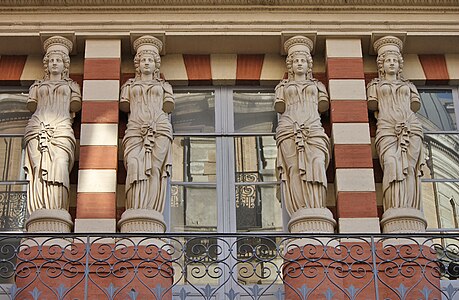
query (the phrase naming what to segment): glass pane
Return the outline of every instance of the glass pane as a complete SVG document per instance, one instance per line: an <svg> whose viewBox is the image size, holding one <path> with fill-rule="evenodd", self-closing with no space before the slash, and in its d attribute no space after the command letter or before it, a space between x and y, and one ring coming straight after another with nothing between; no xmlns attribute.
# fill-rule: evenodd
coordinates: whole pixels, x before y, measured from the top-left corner
<svg viewBox="0 0 459 300"><path fill-rule="evenodd" d="M7 133L22 134L24 133L24 129L28 121L32 114L27 108L26 106L28 95L27 93L0 93L0 133Z"/></svg>
<svg viewBox="0 0 459 300"><path fill-rule="evenodd" d="M238 231L282 231L282 211L281 204L277 196L279 189L279 185L275 184L271 185L252 185L236 185L236 219Z"/></svg>
<svg viewBox="0 0 459 300"><path fill-rule="evenodd" d="M426 168L424 172L424 178L449 179L459 179L459 134L425 134L424 142L426 149L427 156L426 159Z"/></svg>
<svg viewBox="0 0 459 300"><path fill-rule="evenodd" d="M171 226L171 231L176 232L192 231L213 232L217 231L217 207L216 188L212 186L208 187L186 186L173 184L171 187L171 218L170 222Z"/></svg>
<svg viewBox="0 0 459 300"><path fill-rule="evenodd" d="M24 226L26 218L26 214L27 184L0 184L0 231L24 231Z"/></svg>
<svg viewBox="0 0 459 300"><path fill-rule="evenodd" d="M173 142L172 153L173 151L172 181L191 182L216 182L216 143L215 138L199 137L175 137Z"/></svg>
<svg viewBox="0 0 459 300"><path fill-rule="evenodd" d="M458 224L459 220L458 218L459 212L459 181L457 182L422 182L422 195L425 215L428 222L428 228L459 228Z"/></svg>
<svg viewBox="0 0 459 300"><path fill-rule="evenodd" d="M235 132L274 132L277 125L277 115L273 108L274 98L274 93L270 92L234 92L233 96L234 126Z"/></svg>
<svg viewBox="0 0 459 300"><path fill-rule="evenodd" d="M24 179L24 173L22 163L22 136L18 137L5 137L0 134L0 181L12 181Z"/></svg>
<svg viewBox="0 0 459 300"><path fill-rule="evenodd" d="M179 133L210 133L215 132L215 98L213 92L188 92L186 93L175 93L175 108L172 114L172 121L174 132Z"/></svg>
<svg viewBox="0 0 459 300"><path fill-rule="evenodd" d="M452 90L423 90L419 90L421 98L421 108L418 113L423 124L425 130L434 131L444 131L455 130L457 129L456 122L456 118L454 108Z"/></svg>
<svg viewBox="0 0 459 300"><path fill-rule="evenodd" d="M234 138L235 156L236 182L273 182L277 181L276 176L276 161L277 149L275 140L273 136L255 136L251 137L240 137Z"/></svg>

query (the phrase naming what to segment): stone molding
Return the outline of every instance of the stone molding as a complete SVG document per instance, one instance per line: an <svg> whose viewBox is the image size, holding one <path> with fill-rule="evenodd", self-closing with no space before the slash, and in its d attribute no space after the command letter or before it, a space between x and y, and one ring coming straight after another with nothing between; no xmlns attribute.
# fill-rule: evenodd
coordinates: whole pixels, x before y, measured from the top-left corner
<svg viewBox="0 0 459 300"><path fill-rule="evenodd" d="M390 208L382 215L381 225L383 233L420 233L425 232L427 226L427 222L422 211L412 208Z"/></svg>
<svg viewBox="0 0 459 300"><path fill-rule="evenodd" d="M166 230L166 225L163 218L162 214L154 210L144 209L127 209L122 215L120 220L118 224L121 233L164 233Z"/></svg>
<svg viewBox="0 0 459 300"><path fill-rule="evenodd" d="M319 6L358 6L370 6L374 5L393 6L458 6L457 0L407 0L403 1L397 0L322 0L233 0L213 0L211 6L219 5L226 6L292 6L304 5ZM2 5L7 6L98 6L129 6L127 5L141 6L209 6L209 1L203 0L170 0L166 1L162 0L66 0L63 4L62 0L4 0Z"/></svg>
<svg viewBox="0 0 459 300"><path fill-rule="evenodd" d="M291 218L288 224L288 228L291 233L334 233L334 229L336 225L336 221L332 218L334 217L328 208L302 208L292 214Z"/></svg>
<svg viewBox="0 0 459 300"><path fill-rule="evenodd" d="M33 212L27 220L25 225L27 232L32 233L37 232L60 233L70 233L72 228L73 224L70 214L66 210L54 209L41 209Z"/></svg>

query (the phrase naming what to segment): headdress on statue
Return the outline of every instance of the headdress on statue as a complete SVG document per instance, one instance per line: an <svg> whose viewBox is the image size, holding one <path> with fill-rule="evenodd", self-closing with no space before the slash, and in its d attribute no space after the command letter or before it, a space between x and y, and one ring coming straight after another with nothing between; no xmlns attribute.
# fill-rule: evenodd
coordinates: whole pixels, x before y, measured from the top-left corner
<svg viewBox="0 0 459 300"><path fill-rule="evenodd" d="M310 53L313 49L313 41L310 39L306 37L302 36L296 36L289 38L284 44L284 48L288 55L289 55L294 52L305 52Z"/></svg>
<svg viewBox="0 0 459 300"><path fill-rule="evenodd" d="M68 54L72 51L73 45L73 43L68 39L64 37L60 36L52 36L44 41L43 46L46 53L56 52L60 52L65 54L66 55L70 55Z"/></svg>
<svg viewBox="0 0 459 300"><path fill-rule="evenodd" d="M133 44L134 49L136 53L140 53L146 51L150 52L150 51L154 52L158 55L161 51L163 46L163 44L160 40L155 37L147 35L146 35L136 39Z"/></svg>
<svg viewBox="0 0 459 300"><path fill-rule="evenodd" d="M398 38L394 36L385 36L381 38L380 38L376 41L375 41L373 46L374 46L375 51L380 55L388 51L396 52L401 53L403 48L403 41Z"/></svg>

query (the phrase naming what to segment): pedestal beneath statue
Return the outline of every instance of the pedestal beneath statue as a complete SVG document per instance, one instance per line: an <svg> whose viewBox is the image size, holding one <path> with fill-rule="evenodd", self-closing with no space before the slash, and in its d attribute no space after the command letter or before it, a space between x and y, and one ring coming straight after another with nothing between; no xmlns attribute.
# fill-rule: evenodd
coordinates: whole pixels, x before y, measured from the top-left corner
<svg viewBox="0 0 459 300"><path fill-rule="evenodd" d="M41 209L33 212L27 220L25 225L26 231L32 233L36 232L55 233L70 233L73 226L73 223L70 215L68 211L64 210L56 209Z"/></svg>
<svg viewBox="0 0 459 300"><path fill-rule="evenodd" d="M164 233L166 229L166 225L164 221L163 215L157 211L153 210L145 209L127 209L122 215L120 220L118 224L121 233Z"/></svg>
<svg viewBox="0 0 459 300"><path fill-rule="evenodd" d="M291 215L290 221L288 224L288 228L291 233L334 233L334 229L336 225L336 223L330 210L326 208L302 208Z"/></svg>
<svg viewBox="0 0 459 300"><path fill-rule="evenodd" d="M412 208L391 208L384 212L382 217L381 224L382 229L383 233L415 233L424 232L427 226L427 222L422 211Z"/></svg>

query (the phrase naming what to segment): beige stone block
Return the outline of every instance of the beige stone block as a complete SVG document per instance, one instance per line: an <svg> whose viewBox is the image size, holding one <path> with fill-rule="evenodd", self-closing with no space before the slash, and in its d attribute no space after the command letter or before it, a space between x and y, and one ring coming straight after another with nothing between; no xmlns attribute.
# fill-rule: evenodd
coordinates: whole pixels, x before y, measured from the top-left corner
<svg viewBox="0 0 459 300"><path fill-rule="evenodd" d="M326 68L325 57L322 55L314 55L313 60L313 74L318 73L324 73L326 72ZM284 64L285 66L285 61Z"/></svg>
<svg viewBox="0 0 459 300"><path fill-rule="evenodd" d="M212 77L212 81L214 85L234 85L236 80L237 58L237 54L210 54L210 60Z"/></svg>
<svg viewBox="0 0 459 300"><path fill-rule="evenodd" d="M134 58L133 56L123 56L121 62L121 73L135 73Z"/></svg>
<svg viewBox="0 0 459 300"><path fill-rule="evenodd" d="M108 39L99 40L95 40L88 39L86 42L85 54L85 58L121 58L121 40L115 39L112 40Z"/></svg>
<svg viewBox="0 0 459 300"><path fill-rule="evenodd" d="M336 206L336 199L335 186L333 183L329 184L331 183L327 184L327 196L326 203L327 207L330 206Z"/></svg>
<svg viewBox="0 0 459 300"><path fill-rule="evenodd" d="M71 57L70 69L70 73L73 74L83 74L84 72L84 58L81 56L77 56L75 57Z"/></svg>
<svg viewBox="0 0 459 300"><path fill-rule="evenodd" d="M378 72L376 60L377 58L376 56L372 56L364 55L363 65L364 69L364 73L376 73Z"/></svg>
<svg viewBox="0 0 459 300"><path fill-rule="evenodd" d="M369 144L371 143L369 127L368 123L334 123L332 126L332 136L334 144Z"/></svg>
<svg viewBox="0 0 459 300"><path fill-rule="evenodd" d="M36 81L34 80L42 79L44 74L43 57L40 55L29 55L27 58L22 74L20 78L21 81Z"/></svg>
<svg viewBox="0 0 459 300"><path fill-rule="evenodd" d="M425 84L426 77L425 76L424 71L420 62L419 58L417 54L404 54L403 56L404 60L403 75L406 79L413 81L414 83L421 84Z"/></svg>
<svg viewBox="0 0 459 300"><path fill-rule="evenodd" d="M375 183L376 193L376 201L378 206L382 206L383 204L383 194L382 183Z"/></svg>
<svg viewBox="0 0 459 300"><path fill-rule="evenodd" d="M329 80L329 84L330 100L366 100L366 88L364 80L339 80L333 79Z"/></svg>
<svg viewBox="0 0 459 300"><path fill-rule="evenodd" d="M336 192L343 192L347 191L356 192L364 192L375 191L375 184L374 180L373 169L361 168L357 168L353 169L336 169L335 184L336 182Z"/></svg>
<svg viewBox="0 0 459 300"><path fill-rule="evenodd" d="M117 184L116 201L116 207L125 207L126 203L125 202L126 198L125 189L125 185L119 184Z"/></svg>
<svg viewBox="0 0 459 300"><path fill-rule="evenodd" d="M372 159L377 159L379 158L377 152L375 144L375 138L373 137L371 137L371 147L372 155Z"/></svg>
<svg viewBox="0 0 459 300"><path fill-rule="evenodd" d="M91 169L87 170L79 170L79 177L77 189L77 193L115 193L117 188L116 177L116 170L100 170Z"/></svg>
<svg viewBox="0 0 459 300"><path fill-rule="evenodd" d="M119 80L84 80L83 83L83 96L82 94L83 101L89 100L94 101L111 101L119 99L119 90L120 92Z"/></svg>
<svg viewBox="0 0 459 300"><path fill-rule="evenodd" d="M337 39L331 38L326 40L326 53L327 57L342 58L362 57L361 40L359 39Z"/></svg>
<svg viewBox="0 0 459 300"><path fill-rule="evenodd" d="M75 219L75 223L74 227L75 229L75 233L112 233L116 232L116 219Z"/></svg>
<svg viewBox="0 0 459 300"><path fill-rule="evenodd" d="M339 218L338 223L339 229L339 233L381 233L380 227L379 218L376 217L372 218Z"/></svg>
<svg viewBox="0 0 459 300"><path fill-rule="evenodd" d="M449 76L450 82L448 82L452 85L458 85L459 83L459 54L445 54L445 58Z"/></svg>
<svg viewBox="0 0 459 300"><path fill-rule="evenodd" d="M277 54L265 54L260 79L260 83L268 85L276 84L283 79L285 73L287 72L285 60L285 57L281 56Z"/></svg>
<svg viewBox="0 0 459 300"><path fill-rule="evenodd" d="M182 54L169 54L171 55L166 55L162 57L161 70L166 80L171 83L178 85L188 85L188 77L185 66L184 61Z"/></svg>
<svg viewBox="0 0 459 300"><path fill-rule="evenodd" d="M80 141L80 145L83 146L93 145L102 146L116 146L118 141L118 124L81 124Z"/></svg>

